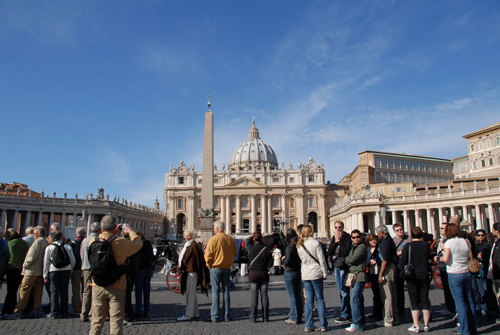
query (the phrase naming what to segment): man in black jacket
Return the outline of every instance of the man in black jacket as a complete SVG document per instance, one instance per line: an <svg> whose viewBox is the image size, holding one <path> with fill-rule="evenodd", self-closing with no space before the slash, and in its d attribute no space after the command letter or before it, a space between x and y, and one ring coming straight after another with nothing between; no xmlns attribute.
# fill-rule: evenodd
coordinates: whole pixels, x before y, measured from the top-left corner
<svg viewBox="0 0 500 335"><path fill-rule="evenodd" d="M346 258L351 248L351 241L350 234L344 232L344 223L340 221L336 221L334 224L335 231L328 250L328 255L333 259L336 283L341 302L341 316L335 319L335 323L346 324L351 323L351 309L349 292L350 294L350 288L345 285L346 279L348 275L348 266L346 266L345 258Z"/></svg>
<svg viewBox="0 0 500 335"><path fill-rule="evenodd" d="M86 236L86 231L84 227L78 227L76 230L76 240L71 242L71 246L75 257L75 266L73 270L71 275L72 295L72 315L76 316L80 316L82 304L81 293L82 295L82 268L81 270L82 262L80 252L81 248L81 244L83 240Z"/></svg>
<svg viewBox="0 0 500 335"><path fill-rule="evenodd" d="M494 291L498 305L500 305L500 223L493 223L492 232L496 237L496 240L492 247L491 252L487 277L487 282L492 280L492 287ZM497 318L495 322L500 323L500 318Z"/></svg>

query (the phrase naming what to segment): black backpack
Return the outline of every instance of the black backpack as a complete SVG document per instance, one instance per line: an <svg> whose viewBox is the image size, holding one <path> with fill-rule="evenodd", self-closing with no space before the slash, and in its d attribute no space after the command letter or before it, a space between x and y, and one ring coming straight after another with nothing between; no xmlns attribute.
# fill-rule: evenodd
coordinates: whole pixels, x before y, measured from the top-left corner
<svg viewBox="0 0 500 335"><path fill-rule="evenodd" d="M101 239L97 236L89 248L89 260L91 268L90 272L95 284L102 287L106 287L116 282L122 275L126 273L126 264L118 266L113 253L111 242L119 236L114 235L107 239Z"/></svg>
<svg viewBox="0 0 500 335"><path fill-rule="evenodd" d="M60 245L56 243L52 243L55 247L52 253L50 260L53 266L57 268L63 268L70 264L70 259L67 251L64 247L64 244Z"/></svg>
<svg viewBox="0 0 500 335"><path fill-rule="evenodd" d="M75 265L74 270L79 270L81 269L82 261L80 253L81 247L82 239L77 239L79 240L76 240L72 243L71 244L73 251L73 252L75 259Z"/></svg>

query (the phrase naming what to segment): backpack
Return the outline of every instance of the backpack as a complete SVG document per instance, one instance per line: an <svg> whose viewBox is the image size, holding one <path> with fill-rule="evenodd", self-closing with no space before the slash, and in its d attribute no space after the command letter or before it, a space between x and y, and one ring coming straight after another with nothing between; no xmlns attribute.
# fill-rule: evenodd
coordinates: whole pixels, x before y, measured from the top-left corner
<svg viewBox="0 0 500 335"><path fill-rule="evenodd" d="M89 248L89 262L91 267L90 272L95 284L102 287L106 287L116 282L122 275L126 273L126 264L118 266L113 253L111 242L119 236L114 235L107 239L101 239L97 236Z"/></svg>
<svg viewBox="0 0 500 335"><path fill-rule="evenodd" d="M55 247L52 253L50 260L53 266L59 269L68 266L70 263L70 259L67 251L65 247L64 249L64 244L60 245L56 243L52 243Z"/></svg>

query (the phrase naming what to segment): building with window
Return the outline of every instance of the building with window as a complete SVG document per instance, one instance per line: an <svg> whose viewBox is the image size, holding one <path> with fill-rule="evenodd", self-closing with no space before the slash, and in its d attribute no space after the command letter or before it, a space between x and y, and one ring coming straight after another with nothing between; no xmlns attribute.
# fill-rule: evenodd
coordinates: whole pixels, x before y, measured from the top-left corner
<svg viewBox="0 0 500 335"><path fill-rule="evenodd" d="M468 150L468 155L453 159L455 178L466 178L485 177L498 176L500 173L500 122L463 136L467 140Z"/></svg>
<svg viewBox="0 0 500 335"><path fill-rule="evenodd" d="M348 230L357 229L366 232L373 232L376 226L382 224L392 225L397 222L403 223L406 231L410 231L413 227L418 226L429 233L437 235L439 223L448 221L451 216L459 215L462 220L470 223L469 231L480 228L490 231L492 223L500 221L500 169L499 165L500 149L500 122L464 136L467 140L469 154L450 160L421 156L371 151L365 151L359 154L359 164L352 173L344 177L339 184L348 188L343 197L330 208L329 216L330 224L337 220L345 221Z"/></svg>
<svg viewBox="0 0 500 335"><path fill-rule="evenodd" d="M254 120L246 140L236 147L229 163L218 168L214 165L214 210L216 219L222 219L228 226L228 231L237 234L244 234L259 230L265 234L273 232L283 223L285 228L309 223L313 225L319 236L328 236L326 197L335 198L337 193L332 190L328 192L332 196L326 196L325 171L322 164L318 164L311 158L303 165L300 161L295 169L291 163L286 168L284 163L279 164L275 153L271 146L261 139ZM175 168L171 167L165 177L164 197L165 203L165 210L170 221L170 232L179 233L188 228L199 230L201 202L201 190L203 186L202 171L196 171L193 165L187 166L183 161Z"/></svg>

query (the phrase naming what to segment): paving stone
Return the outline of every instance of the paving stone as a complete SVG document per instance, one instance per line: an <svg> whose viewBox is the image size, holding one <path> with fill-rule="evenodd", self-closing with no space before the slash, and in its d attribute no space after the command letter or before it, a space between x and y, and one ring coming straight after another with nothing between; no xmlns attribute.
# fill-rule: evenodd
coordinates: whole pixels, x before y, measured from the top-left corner
<svg viewBox="0 0 500 335"><path fill-rule="evenodd" d="M234 321L228 322L208 323L203 321L210 316L211 298L210 291L208 297L198 292L200 318L185 322L176 322L177 317L182 316L185 310L185 297L170 291L166 285L164 275L156 273L153 277L151 297L150 320L138 321L125 327L125 334L133 335L158 334L243 334L304 334L304 325L287 325L283 322L288 318L289 308L289 302L282 276L271 276L271 282L269 288L270 310L270 322L266 323L260 321L256 323L250 323L248 319L250 302L250 292L247 277L239 277L236 286L231 292L231 313ZM43 318L38 319L0 320L0 334L21 334L25 335L44 334L85 334L89 332L90 323L82 323L79 318L61 319L52 320ZM443 292L436 285L431 285L430 296L435 319L430 323L432 335L450 334L457 329L456 322L438 315L445 309L444 304ZM338 325L333 321L340 311L340 301L333 276L329 276L324 286L324 293L327 311L329 333L347 333L344 329L349 325ZM406 305L406 314L400 317L401 324L392 328L377 327L371 319L367 318L367 328L364 334L409 334L408 329L412 324L407 293L405 291ZM495 319L478 316L479 334L500 334L500 324L495 324ZM366 306L364 311L367 315L373 312L371 289L366 289L364 293ZM0 294L1 307L5 298L6 288L5 282ZM109 322L106 322L103 334L109 334ZM42 305L48 304L48 297L45 291ZM316 316L314 324L319 325L319 321Z"/></svg>

